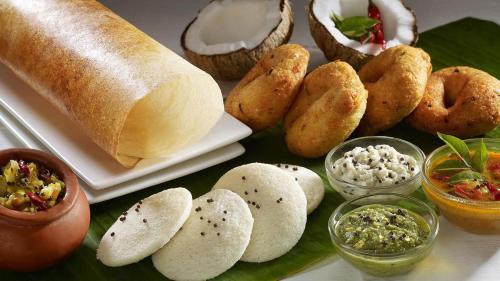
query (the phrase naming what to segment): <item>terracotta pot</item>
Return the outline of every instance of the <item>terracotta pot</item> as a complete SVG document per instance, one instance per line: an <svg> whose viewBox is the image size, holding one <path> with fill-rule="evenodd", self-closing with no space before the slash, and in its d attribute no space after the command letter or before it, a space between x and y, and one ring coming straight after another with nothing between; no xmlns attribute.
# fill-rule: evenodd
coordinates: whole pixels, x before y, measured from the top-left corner
<svg viewBox="0 0 500 281"><path fill-rule="evenodd" d="M17 271L35 271L52 265L60 261L69 255L80 245L88 230L90 219L89 205L85 195L80 188L75 174L59 159L47 153L31 149L9 149L0 151L0 165L5 165L10 159L21 159L42 164L59 176L66 183L66 194L60 202L50 209L34 213L22 212L9 209L0 205L0 268Z"/></svg>

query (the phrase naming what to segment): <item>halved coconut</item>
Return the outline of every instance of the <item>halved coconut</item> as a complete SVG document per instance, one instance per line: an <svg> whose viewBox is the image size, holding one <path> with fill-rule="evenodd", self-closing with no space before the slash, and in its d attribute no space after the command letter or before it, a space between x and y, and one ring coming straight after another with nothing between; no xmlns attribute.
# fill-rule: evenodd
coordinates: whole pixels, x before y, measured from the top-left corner
<svg viewBox="0 0 500 281"><path fill-rule="evenodd" d="M348 62L357 70L372 57L382 52L384 48L381 44L367 43L363 44L358 41L350 39L337 29L331 17L333 13L344 18L356 16L367 16L369 3L369 0L311 0L306 10L308 14L310 29L312 35L317 45L324 53L327 59L331 61L338 59ZM385 48L389 48L400 44L415 45L418 37L415 13L400 0L372 0L373 4L378 7L382 19L384 35L386 42Z"/></svg>
<svg viewBox="0 0 500 281"><path fill-rule="evenodd" d="M293 27L293 13L288 0L215 0L210 2L186 28L181 36L181 45L188 60L218 79L238 79L244 76L255 63L266 53L277 46L287 43L292 33Z"/></svg>

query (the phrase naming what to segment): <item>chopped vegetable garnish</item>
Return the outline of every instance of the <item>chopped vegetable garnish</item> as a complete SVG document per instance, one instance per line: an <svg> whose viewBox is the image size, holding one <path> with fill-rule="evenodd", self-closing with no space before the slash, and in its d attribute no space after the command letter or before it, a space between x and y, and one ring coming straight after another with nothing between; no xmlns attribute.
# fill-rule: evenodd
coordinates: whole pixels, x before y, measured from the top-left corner
<svg viewBox="0 0 500 281"><path fill-rule="evenodd" d="M27 162L23 160L11 160L1 169L0 182L0 205L13 210L28 212L34 212L46 210L54 206L64 197L65 191L65 183L61 181L57 175L41 165L33 162Z"/></svg>

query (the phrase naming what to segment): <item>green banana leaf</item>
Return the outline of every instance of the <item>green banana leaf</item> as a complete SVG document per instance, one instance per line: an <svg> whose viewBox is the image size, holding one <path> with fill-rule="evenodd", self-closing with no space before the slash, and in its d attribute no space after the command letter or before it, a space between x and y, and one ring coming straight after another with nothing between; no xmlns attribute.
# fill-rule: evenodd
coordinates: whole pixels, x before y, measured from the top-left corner
<svg viewBox="0 0 500 281"><path fill-rule="evenodd" d="M327 229L327 221L333 210L343 201L342 197L331 189L325 176L323 158L311 160L295 156L287 151L280 126L244 139L243 144L248 152L238 158L191 175L112 200L91 206L92 219L89 231L81 247L65 261L51 268L35 273L17 273L0 271L0 280L51 280L166 280L163 276L154 269L150 257L136 264L117 268L108 268L95 259L95 250L102 236L120 214L140 199L170 187L183 186L189 188L195 197L207 192L220 176L233 167L249 162L288 163L306 166L321 175L327 188L324 200L317 210L309 216L305 233L300 241L290 252L278 259L260 264L239 262L230 270L215 279L218 280L278 280L302 270L321 260L335 255L335 250L331 243ZM467 18L434 29L421 34L418 46L424 49L431 55L434 69L457 65L467 65L482 69L500 79L500 37L500 26L494 23L471 18ZM413 130L403 122L385 134L411 141L428 153L442 144L436 137ZM419 189L414 195L425 200L423 192ZM500 137L500 131L491 132L491 137Z"/></svg>
<svg viewBox="0 0 500 281"><path fill-rule="evenodd" d="M500 140L500 126L497 126L495 129L485 134L485 137L492 138L499 138Z"/></svg>

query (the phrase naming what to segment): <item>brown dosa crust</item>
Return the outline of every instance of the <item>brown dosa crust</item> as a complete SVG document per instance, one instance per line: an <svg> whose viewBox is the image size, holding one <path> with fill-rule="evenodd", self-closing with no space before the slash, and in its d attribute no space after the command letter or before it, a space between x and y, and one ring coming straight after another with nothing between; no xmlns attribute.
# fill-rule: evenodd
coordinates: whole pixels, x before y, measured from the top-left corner
<svg viewBox="0 0 500 281"><path fill-rule="evenodd" d="M90 0L3 0L0 4L0 60L7 65L38 92L72 120L96 143L125 166L133 166L139 159L117 156L117 146L122 128L130 111L137 102L157 87L165 78L161 76L165 69L162 59L167 54L176 55L96 1Z"/></svg>
<svg viewBox="0 0 500 281"><path fill-rule="evenodd" d="M500 81L494 77L483 71L469 67L461 66L450 67L434 72L431 76L427 85L425 94L421 102L415 110L409 117L408 120L412 126L419 130L431 133L439 132L453 135L464 138L473 137L487 132L500 124Z"/></svg>

